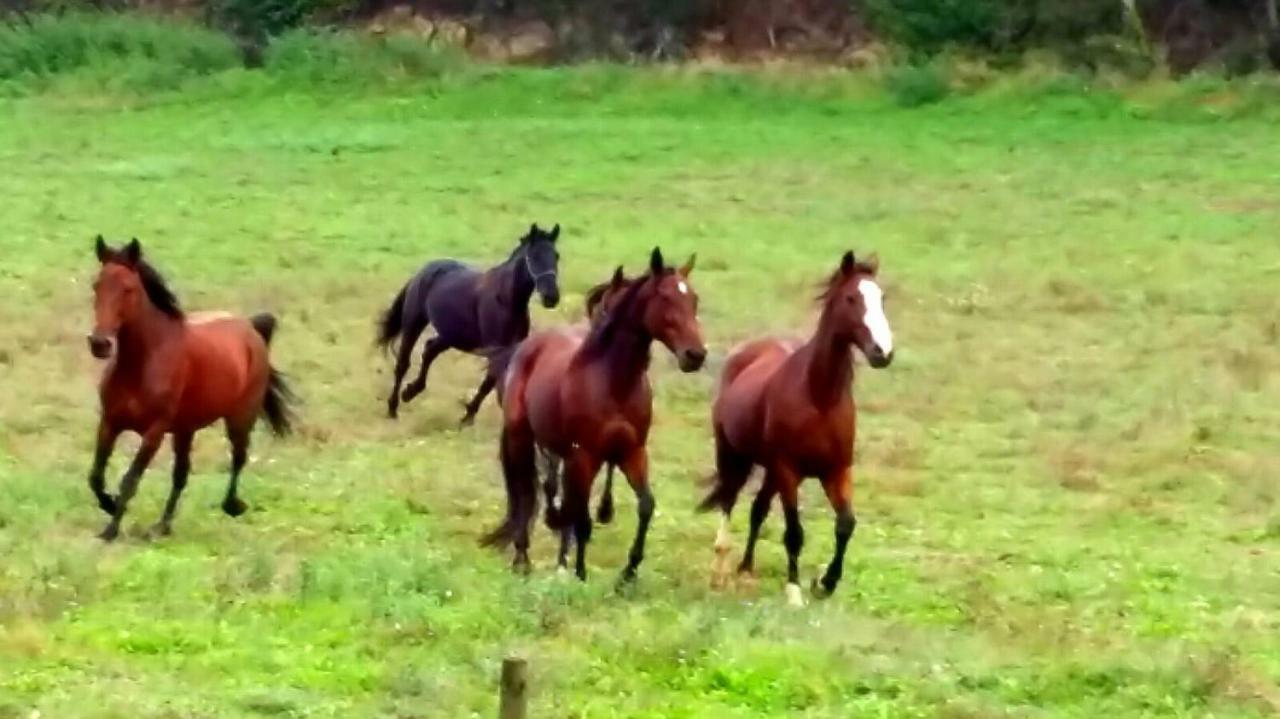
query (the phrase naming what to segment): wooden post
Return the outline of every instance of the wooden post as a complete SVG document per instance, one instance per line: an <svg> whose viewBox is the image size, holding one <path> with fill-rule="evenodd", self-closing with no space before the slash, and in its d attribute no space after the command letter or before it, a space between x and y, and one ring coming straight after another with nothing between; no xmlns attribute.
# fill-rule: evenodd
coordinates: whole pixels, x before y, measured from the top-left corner
<svg viewBox="0 0 1280 719"><path fill-rule="evenodd" d="M527 663L523 658L515 657L508 657L503 661L500 689L500 698L499 719L527 719Z"/></svg>

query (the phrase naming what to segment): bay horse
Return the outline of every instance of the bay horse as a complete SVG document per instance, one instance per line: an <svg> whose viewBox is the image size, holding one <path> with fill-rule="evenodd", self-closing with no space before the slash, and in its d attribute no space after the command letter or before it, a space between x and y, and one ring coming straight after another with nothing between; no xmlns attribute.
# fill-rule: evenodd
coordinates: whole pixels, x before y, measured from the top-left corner
<svg viewBox="0 0 1280 719"><path fill-rule="evenodd" d="M564 461L564 501L561 509L547 508L548 525L561 533L560 567L566 567L570 527L577 547L575 575L586 580L585 553L593 525L587 505L595 477L603 464L617 464L637 496L638 525L621 581L633 581L644 554L645 541L656 503L649 486L647 440L652 418L652 392L648 376L653 341L661 342L676 358L682 372L696 372L707 356L697 315L698 296L689 283L693 260L678 270L666 267L660 249L652 250L649 271L626 286L614 286L614 298L586 333L553 329L535 334L520 344L502 375L504 415L499 451L507 492L507 513L502 524L483 538L483 543L493 546L515 545L514 570L527 572L530 524L537 508L535 452L542 447Z"/></svg>
<svg viewBox="0 0 1280 719"><path fill-rule="evenodd" d="M388 350L399 340L392 391L388 401L388 416L397 418L400 402L408 403L425 390L428 371L436 358L450 348L477 355L485 348L510 346L527 337L530 329L529 301L536 290L546 308L554 308L559 302L557 241L561 230L558 224L546 232L534 224L503 263L482 272L451 258L427 263L401 290L379 320L378 345ZM487 372L473 398L464 404L463 425L469 425L497 381ZM402 392L400 387L411 365L415 343L430 324L435 326L435 336L425 342L418 375Z"/></svg>
<svg viewBox="0 0 1280 719"><path fill-rule="evenodd" d="M153 534L167 536L190 471L190 456L195 433L221 419L231 446L230 480L221 508L232 517L243 515L248 506L238 497L239 476L247 460L251 432L261 415L278 437L291 431L294 397L282 375L269 363L269 347L277 320L265 312L245 320L223 312L187 316L159 273L143 259L141 245L136 238L119 250L110 248L99 234L95 250L101 268L93 286L95 323L87 339L93 357L108 361L99 388L101 407L96 446L88 483L101 509L112 517L99 536L109 542L118 536L122 519L142 477L167 434L173 436L174 461L171 492ZM120 484L119 496L113 497L105 491L105 471L118 436L127 430L141 435L142 443Z"/></svg>
<svg viewBox="0 0 1280 719"><path fill-rule="evenodd" d="M820 583L813 582L815 596L831 595L841 578L845 552L857 522L852 507L852 468L856 426L856 408L851 389L854 372L853 347L859 348L873 368L887 368L893 357L893 336L883 308L883 292L877 281L878 259L858 260L848 251L826 284L821 299L823 308L814 335L803 345L769 337L748 342L731 352L723 369L713 409L717 475L714 488L698 508L703 511L719 508L723 516L717 539L713 584L724 584L729 543L728 520L738 496L755 464L764 467L765 479L751 507L749 538L738 572L753 574L755 546L775 493L780 497L786 524L784 540L788 556L787 598L790 605L803 606L798 574L798 561L804 538L798 512L798 488L804 477L818 477L836 514L835 553Z"/></svg>

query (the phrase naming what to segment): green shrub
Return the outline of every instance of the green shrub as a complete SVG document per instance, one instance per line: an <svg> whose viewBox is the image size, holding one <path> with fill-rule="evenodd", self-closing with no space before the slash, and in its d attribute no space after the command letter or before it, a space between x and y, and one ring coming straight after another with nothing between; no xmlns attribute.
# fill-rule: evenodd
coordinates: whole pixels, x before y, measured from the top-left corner
<svg viewBox="0 0 1280 719"><path fill-rule="evenodd" d="M950 90L948 80L940 70L930 65L908 65L891 70L885 77L886 87L894 101L899 105L905 107L917 107L939 102L949 94Z"/></svg>
<svg viewBox="0 0 1280 719"><path fill-rule="evenodd" d="M31 16L24 22L15 21L0 25L0 81L41 84L54 76L80 72L109 74L127 66L135 79L146 75L166 86L189 77L211 74L238 65L239 59L235 45L224 35L201 27L137 15L74 13L60 16L46 15ZM163 70L140 70L144 66L163 67Z"/></svg>
<svg viewBox="0 0 1280 719"><path fill-rule="evenodd" d="M394 35L386 38L375 38L348 32L300 29L288 32L272 41L267 50L265 70L278 77L295 81L317 83L359 81L364 82L401 79L426 79L437 78L458 67L462 61L456 51L439 47L415 37Z"/></svg>

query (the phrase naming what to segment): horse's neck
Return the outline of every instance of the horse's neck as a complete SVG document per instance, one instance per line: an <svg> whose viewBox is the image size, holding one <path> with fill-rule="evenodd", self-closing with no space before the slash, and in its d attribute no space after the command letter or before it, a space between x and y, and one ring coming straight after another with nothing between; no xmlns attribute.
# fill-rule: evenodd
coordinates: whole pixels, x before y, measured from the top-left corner
<svg viewBox="0 0 1280 719"><path fill-rule="evenodd" d="M526 260L523 253L518 253L492 270L498 277L502 291L502 298L508 303L510 308L519 312L528 313L528 306L534 290L534 283L525 266Z"/></svg>
<svg viewBox="0 0 1280 719"><path fill-rule="evenodd" d="M819 407L825 408L833 406L848 393L853 377L853 368L852 345L850 341L837 338L825 322L820 321L819 326L809 344L809 361L807 369L807 379L810 393L813 400Z"/></svg>
<svg viewBox="0 0 1280 719"><path fill-rule="evenodd" d="M583 347L592 347L592 339L596 340L595 351L587 350L591 360L601 363L605 370L612 393L617 397L624 397L630 394L646 374L650 364L653 338L643 331L637 323L623 323L612 328L609 338L589 338Z"/></svg>
<svg viewBox="0 0 1280 719"><path fill-rule="evenodd" d="M117 364L131 364L142 363L160 347L180 337L183 329L182 320L168 316L148 304L139 318L121 327L117 337L119 359Z"/></svg>

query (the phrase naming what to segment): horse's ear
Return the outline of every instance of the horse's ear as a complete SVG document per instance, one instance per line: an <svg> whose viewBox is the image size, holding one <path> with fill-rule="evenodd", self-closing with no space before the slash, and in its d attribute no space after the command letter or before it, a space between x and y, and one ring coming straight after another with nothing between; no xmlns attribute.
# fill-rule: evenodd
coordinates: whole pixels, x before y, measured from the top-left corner
<svg viewBox="0 0 1280 719"><path fill-rule="evenodd" d="M653 250L651 255L650 266L651 274L658 275L664 271L665 267L663 256L659 247L655 247Z"/></svg>
<svg viewBox="0 0 1280 719"><path fill-rule="evenodd" d="M610 281L610 286L616 289L621 287L626 283L623 266L618 265Z"/></svg>
<svg viewBox="0 0 1280 719"><path fill-rule="evenodd" d="M102 235L100 234L95 237L95 250L97 258L100 263L104 263L110 258L111 252Z"/></svg>
<svg viewBox="0 0 1280 719"><path fill-rule="evenodd" d="M869 269L870 273L874 275L874 274L878 273L879 265L879 258L877 254L873 253L866 256L860 261L862 265Z"/></svg>
<svg viewBox="0 0 1280 719"><path fill-rule="evenodd" d="M856 263L855 257L853 251L847 251L842 258L840 270L843 275L847 276L853 273Z"/></svg>
<svg viewBox="0 0 1280 719"><path fill-rule="evenodd" d="M549 241L553 243L556 242L560 234L560 225L557 223L551 230L548 236Z"/></svg>
<svg viewBox="0 0 1280 719"><path fill-rule="evenodd" d="M526 236L525 236L520 239L522 244L526 243L533 238L540 234L540 230L535 222L530 227L529 231Z"/></svg>
<svg viewBox="0 0 1280 719"><path fill-rule="evenodd" d="M140 243L137 238L133 238L130 242L124 249L123 253L126 260L130 265L136 265L142 257L142 249Z"/></svg>
<svg viewBox="0 0 1280 719"><path fill-rule="evenodd" d="M688 277L691 273L696 265L697 255L695 251L689 258L685 264L679 270L679 274L684 277Z"/></svg>

